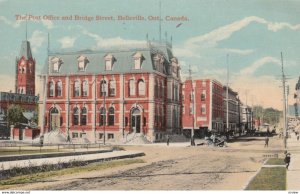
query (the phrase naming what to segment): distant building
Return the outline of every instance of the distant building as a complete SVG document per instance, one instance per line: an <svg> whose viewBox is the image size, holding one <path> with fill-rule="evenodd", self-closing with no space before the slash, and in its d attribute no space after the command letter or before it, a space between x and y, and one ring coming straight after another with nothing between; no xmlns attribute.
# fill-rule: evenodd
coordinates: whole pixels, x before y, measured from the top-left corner
<svg viewBox="0 0 300 194"><path fill-rule="evenodd" d="M229 87L228 90L228 129L227 130L231 131L238 132L239 129L238 129L240 118L239 104L238 93L234 91ZM227 87L225 86L223 87L224 109L224 129L226 129L227 127L226 121L227 115L227 98L226 100Z"/></svg>
<svg viewBox="0 0 300 194"><path fill-rule="evenodd" d="M190 130L194 127L196 136L202 136L207 131L216 131L221 132L224 130L223 125L224 120L223 109L223 87L221 83L216 80L212 79L198 79L194 80L188 79L184 82L183 89L183 130Z"/></svg>
<svg viewBox="0 0 300 194"><path fill-rule="evenodd" d="M46 104L45 109L41 108L40 120L44 117L44 133L54 130L59 130L74 142L84 138L88 139L91 142L104 142L104 140L113 142L128 141L136 137L144 137L149 141L154 142L163 140L165 135L169 133L178 133L182 127L181 122L181 88L180 67L177 59L173 54L171 45L167 43L160 43L148 42L146 46L126 49L122 48L117 50L89 51L50 53L43 74L47 77L46 84L42 85L47 89L46 94ZM41 107L43 103L40 102Z"/></svg>

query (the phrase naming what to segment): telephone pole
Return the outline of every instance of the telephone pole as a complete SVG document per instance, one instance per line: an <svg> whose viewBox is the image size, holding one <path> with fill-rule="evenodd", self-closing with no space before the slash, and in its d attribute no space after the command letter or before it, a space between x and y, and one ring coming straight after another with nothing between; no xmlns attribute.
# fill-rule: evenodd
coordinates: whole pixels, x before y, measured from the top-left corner
<svg viewBox="0 0 300 194"><path fill-rule="evenodd" d="M283 134L284 140L284 147L287 148L287 120L286 113L287 109L286 100L286 77L284 73L283 59L283 55L281 51L281 55L282 71L282 80L283 96L283 124L284 136Z"/></svg>

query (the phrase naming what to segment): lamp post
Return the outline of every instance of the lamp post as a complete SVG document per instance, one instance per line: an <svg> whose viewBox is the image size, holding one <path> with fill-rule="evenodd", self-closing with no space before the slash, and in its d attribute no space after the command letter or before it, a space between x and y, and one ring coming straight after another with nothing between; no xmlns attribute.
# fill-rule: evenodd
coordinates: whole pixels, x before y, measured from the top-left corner
<svg viewBox="0 0 300 194"><path fill-rule="evenodd" d="M102 85L101 83L102 89L101 87L103 98L103 105L104 111L103 126L103 133L104 139L103 144L105 145L106 136L105 132L106 118L106 109L105 104L106 104L105 102L106 94L105 81L104 76L103 74L102 81Z"/></svg>

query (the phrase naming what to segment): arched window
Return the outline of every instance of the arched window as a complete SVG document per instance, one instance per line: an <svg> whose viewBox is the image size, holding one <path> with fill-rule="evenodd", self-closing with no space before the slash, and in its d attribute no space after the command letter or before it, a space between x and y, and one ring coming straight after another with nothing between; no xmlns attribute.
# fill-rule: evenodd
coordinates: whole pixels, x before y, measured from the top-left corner
<svg viewBox="0 0 300 194"><path fill-rule="evenodd" d="M134 79L130 79L129 82L129 95L131 96L135 95L135 83Z"/></svg>
<svg viewBox="0 0 300 194"><path fill-rule="evenodd" d="M102 97L107 95L107 84L105 80L102 80L100 86L100 96Z"/></svg>
<svg viewBox="0 0 300 194"><path fill-rule="evenodd" d="M59 81L57 83L57 96L62 96L62 83L63 82Z"/></svg>
<svg viewBox="0 0 300 194"><path fill-rule="evenodd" d="M79 81L75 81L74 84L74 97L76 97L80 96L80 86Z"/></svg>
<svg viewBox="0 0 300 194"><path fill-rule="evenodd" d="M100 121L99 125L101 126L105 125L106 117L106 111L104 107L103 106L100 110Z"/></svg>
<svg viewBox="0 0 300 194"><path fill-rule="evenodd" d="M52 97L54 96L54 93L55 87L53 82L50 82L49 85L49 96Z"/></svg>
<svg viewBox="0 0 300 194"><path fill-rule="evenodd" d="M114 108L112 107L110 107L108 113L109 111L108 120L108 124L109 126L113 126L114 124Z"/></svg>
<svg viewBox="0 0 300 194"><path fill-rule="evenodd" d="M138 95L145 95L145 84L143 80L139 80L138 83Z"/></svg>
<svg viewBox="0 0 300 194"><path fill-rule="evenodd" d="M115 96L116 84L115 80L110 80L109 83L109 96Z"/></svg>
<svg viewBox="0 0 300 194"><path fill-rule="evenodd" d="M82 83L82 88L83 92L82 90L82 96L86 96L84 97L88 96L88 83L85 79Z"/></svg>
<svg viewBox="0 0 300 194"><path fill-rule="evenodd" d="M87 111L86 107L83 107L81 111L81 125L86 125L87 123Z"/></svg>
<svg viewBox="0 0 300 194"><path fill-rule="evenodd" d="M58 129L58 128L60 125L60 117L58 109L55 107L51 109L50 112L50 130L54 130Z"/></svg>
<svg viewBox="0 0 300 194"><path fill-rule="evenodd" d="M76 106L73 110L73 125L79 125L79 110Z"/></svg>

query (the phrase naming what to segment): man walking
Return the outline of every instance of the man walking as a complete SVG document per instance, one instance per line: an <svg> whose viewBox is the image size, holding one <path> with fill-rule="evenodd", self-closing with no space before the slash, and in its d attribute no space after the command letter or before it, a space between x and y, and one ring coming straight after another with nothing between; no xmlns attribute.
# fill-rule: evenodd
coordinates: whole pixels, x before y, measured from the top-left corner
<svg viewBox="0 0 300 194"><path fill-rule="evenodd" d="M169 144L170 138L168 134L166 138L167 138L167 146L169 146Z"/></svg>
<svg viewBox="0 0 300 194"><path fill-rule="evenodd" d="M268 147L269 139L269 137L267 135L265 139L265 143L264 147Z"/></svg>
<svg viewBox="0 0 300 194"><path fill-rule="evenodd" d="M290 153L285 152L287 153L285 153L285 157L284 161L286 165L286 169L288 169L290 163L291 157L290 158Z"/></svg>

